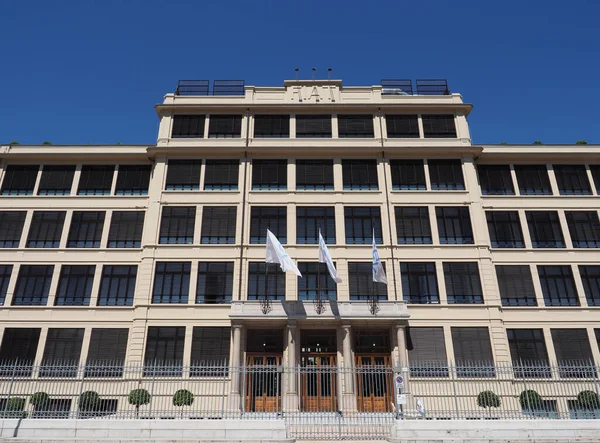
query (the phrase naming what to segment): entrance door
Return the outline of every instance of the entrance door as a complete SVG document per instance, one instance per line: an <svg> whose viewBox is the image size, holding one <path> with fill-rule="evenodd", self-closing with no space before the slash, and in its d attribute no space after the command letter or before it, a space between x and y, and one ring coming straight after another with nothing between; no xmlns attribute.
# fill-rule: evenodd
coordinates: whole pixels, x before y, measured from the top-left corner
<svg viewBox="0 0 600 443"><path fill-rule="evenodd" d="M278 368L281 364L281 355L247 355L247 364L248 370L246 380L246 411L251 412L277 412L281 411L281 378Z"/></svg>
<svg viewBox="0 0 600 443"><path fill-rule="evenodd" d="M301 392L301 410L307 412L337 412L337 367L336 330L302 330L301 335L301 367L300 372Z"/></svg>
<svg viewBox="0 0 600 443"><path fill-rule="evenodd" d="M359 412L388 412L392 411L393 406L393 375L390 362L390 356L364 355L360 355L356 357L357 380L357 400Z"/></svg>

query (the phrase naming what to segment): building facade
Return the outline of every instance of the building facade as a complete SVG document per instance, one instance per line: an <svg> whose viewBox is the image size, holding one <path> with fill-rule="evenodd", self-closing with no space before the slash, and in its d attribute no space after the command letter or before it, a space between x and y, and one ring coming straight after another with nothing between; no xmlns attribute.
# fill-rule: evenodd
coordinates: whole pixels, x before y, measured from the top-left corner
<svg viewBox="0 0 600 443"><path fill-rule="evenodd" d="M147 366L169 364L174 377L180 368L217 364L236 366L356 367L409 365L427 371L427 364L527 361L565 363L574 360L600 361L600 145L476 145L471 142L467 118L472 106L446 88L418 95L380 86L347 87L337 80L294 80L277 87L232 87L213 91L183 87L156 106L160 122L156 146L2 146L0 178L0 360L7 363L18 361L37 365L25 376L53 375L53 366L139 363ZM285 392L297 395L299 408L356 409L356 399L365 393L334 373L314 399L291 378ZM267 228L278 237L303 274L303 279L264 263ZM317 231L321 230L343 282L335 284L318 260ZM387 275L388 284L372 283L371 259L373 234ZM248 400L247 383L232 375L231 393ZM268 404L246 404L246 409L269 410Z"/></svg>

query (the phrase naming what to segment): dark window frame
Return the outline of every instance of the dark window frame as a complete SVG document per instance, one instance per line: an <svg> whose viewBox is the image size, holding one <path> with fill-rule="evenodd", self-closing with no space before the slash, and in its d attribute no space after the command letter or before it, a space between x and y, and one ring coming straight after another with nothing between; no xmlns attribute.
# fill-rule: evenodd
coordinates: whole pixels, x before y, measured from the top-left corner
<svg viewBox="0 0 600 443"><path fill-rule="evenodd" d="M100 248L103 234L105 218L106 214L105 211L74 211L72 215L67 241L66 248Z"/></svg>
<svg viewBox="0 0 600 443"><path fill-rule="evenodd" d="M286 159L252 159L252 190L287 190L287 170L288 164Z"/></svg>
<svg viewBox="0 0 600 443"><path fill-rule="evenodd" d="M207 159L205 163L205 172L203 190L216 190L221 191L225 190L230 191L238 191L239 172L240 160Z"/></svg>
<svg viewBox="0 0 600 443"><path fill-rule="evenodd" d="M443 270L448 304L484 304L484 296L482 287L479 267L477 262L443 262Z"/></svg>
<svg viewBox="0 0 600 443"><path fill-rule="evenodd" d="M3 306L5 303L9 285L13 270L14 266L11 264L2 264L0 267L0 306ZM2 361L0 358L0 362Z"/></svg>
<svg viewBox="0 0 600 443"><path fill-rule="evenodd" d="M591 369L588 365L593 364L593 356L586 328L552 328L550 331L557 361L559 368L559 374L561 378L594 378L597 376L595 368ZM579 355L574 357L575 353Z"/></svg>
<svg viewBox="0 0 600 443"><path fill-rule="evenodd" d="M514 165L515 172L520 195L553 195L548 172L547 165L528 164L526 165Z"/></svg>
<svg viewBox="0 0 600 443"><path fill-rule="evenodd" d="M180 114L173 116L173 123L172 127L171 138L204 138L206 116L203 114Z"/></svg>
<svg viewBox="0 0 600 443"><path fill-rule="evenodd" d="M195 191L200 189L200 173L202 164L202 160L178 160L169 160L167 166L167 171L165 185L165 190L170 191Z"/></svg>
<svg viewBox="0 0 600 443"><path fill-rule="evenodd" d="M123 165L119 164L118 167L117 180L115 190L115 195L147 196L152 172L152 166L143 164Z"/></svg>
<svg viewBox="0 0 600 443"><path fill-rule="evenodd" d="M32 220L30 224L26 245L27 248L59 248L63 232L66 214L66 211L33 211Z"/></svg>
<svg viewBox="0 0 600 443"><path fill-rule="evenodd" d="M343 190L358 190L362 191L367 190L379 190L378 175L378 165L376 159L342 159L342 170Z"/></svg>
<svg viewBox="0 0 600 443"><path fill-rule="evenodd" d="M337 283L330 277L326 263L300 261L298 265L299 270L303 278L298 277L298 284L297 288L298 296L298 300L303 301L312 301L317 299L318 291L320 294L320 299L326 301L333 301L337 300Z"/></svg>
<svg viewBox="0 0 600 443"><path fill-rule="evenodd" d="M227 327L193 326L190 364L190 377L223 377L228 375L229 371L231 344L231 328Z"/></svg>
<svg viewBox="0 0 600 443"><path fill-rule="evenodd" d="M19 196L33 195L40 166L38 165L7 165L4 171L2 183L0 190L0 195Z"/></svg>
<svg viewBox="0 0 600 443"><path fill-rule="evenodd" d="M499 195L515 195L515 191L511 172L510 165L495 164L491 165L477 165L478 178L482 195L498 196Z"/></svg>
<svg viewBox="0 0 600 443"><path fill-rule="evenodd" d="M23 232L25 220L27 215L27 211L0 211L0 248L17 248L19 247Z"/></svg>
<svg viewBox="0 0 600 443"><path fill-rule="evenodd" d="M104 196L111 195L112 186L115 170L115 165L82 165L77 191L77 195L98 196ZM89 183L97 184L93 182L98 182L98 186L93 186Z"/></svg>
<svg viewBox="0 0 600 443"><path fill-rule="evenodd" d="M195 304L224 304L231 303L233 291L233 282L234 262L214 262L200 261L198 265Z"/></svg>
<svg viewBox="0 0 600 443"><path fill-rule="evenodd" d="M460 191L465 190L465 186L464 175L462 167L462 161L459 159L428 159L428 165L431 188L433 190L442 190L446 191L451 190L456 190Z"/></svg>
<svg viewBox="0 0 600 443"><path fill-rule="evenodd" d="M469 208L465 206L436 206L435 209L440 244L474 244L474 238L473 234Z"/></svg>
<svg viewBox="0 0 600 443"><path fill-rule="evenodd" d="M191 262L187 261L157 261L154 272L152 295L152 304L187 304L189 298L191 270Z"/></svg>
<svg viewBox="0 0 600 443"><path fill-rule="evenodd" d="M318 233L320 228L325 244L336 244L335 207L331 206L321 206L317 207L307 206L298 206L296 209L296 244L318 244Z"/></svg>
<svg viewBox="0 0 600 443"><path fill-rule="evenodd" d="M286 290L286 274L280 271L279 264L259 262L248 262L248 285L247 300L262 300L266 296L271 300L285 300Z"/></svg>
<svg viewBox="0 0 600 443"><path fill-rule="evenodd" d="M57 289L54 304L56 306L89 306L91 298L96 266L94 265L62 265L60 271Z"/></svg>
<svg viewBox="0 0 600 443"><path fill-rule="evenodd" d="M515 368L515 376L521 378L525 377L530 378L551 378L551 373L549 365L549 359L543 329L521 329L506 329L512 363Z"/></svg>
<svg viewBox="0 0 600 443"><path fill-rule="evenodd" d="M515 306L537 306L537 301L530 265L495 265L496 274L502 306L508 307Z"/></svg>
<svg viewBox="0 0 600 443"><path fill-rule="evenodd" d="M253 138L290 138L290 114L256 114L253 116L254 130Z"/></svg>
<svg viewBox="0 0 600 443"><path fill-rule="evenodd" d="M317 114L313 115L303 114L296 114L295 118L296 122L296 138L332 138L332 116L329 114Z"/></svg>
<svg viewBox="0 0 600 443"><path fill-rule="evenodd" d="M186 326L149 326L147 330L147 337L144 355L144 368L143 377L156 376L171 376L178 377L182 375L182 370Z"/></svg>
<svg viewBox="0 0 600 443"><path fill-rule="evenodd" d="M38 186L37 195L50 196L66 196L70 195L75 173L76 167L75 165L43 165L40 181Z"/></svg>
<svg viewBox="0 0 600 443"><path fill-rule="evenodd" d="M92 328L86 362L84 377L100 377L104 378L113 377L122 377L129 337L129 328Z"/></svg>
<svg viewBox="0 0 600 443"><path fill-rule="evenodd" d="M537 265L537 269L544 299L545 306L580 306L579 295L577 291L571 266L567 265Z"/></svg>
<svg viewBox="0 0 600 443"><path fill-rule="evenodd" d="M429 208L425 206L395 206L394 211L398 244L423 245L427 245L433 243L429 213Z"/></svg>
<svg viewBox="0 0 600 443"><path fill-rule="evenodd" d="M296 190L334 190L334 183L333 160L316 160L296 159ZM315 172L314 169L320 167L320 171Z"/></svg>
<svg viewBox="0 0 600 443"><path fill-rule="evenodd" d="M440 304L439 287L437 278L436 265L434 262L400 262L401 287L404 301L411 304Z"/></svg>
<svg viewBox="0 0 600 443"><path fill-rule="evenodd" d="M354 244L372 244L374 230L376 244L383 244L381 214L380 207L374 206L344 206L345 243L349 245Z"/></svg>
<svg viewBox="0 0 600 443"><path fill-rule="evenodd" d="M373 114L337 114L338 126L338 138L374 138L374 118Z"/></svg>
<svg viewBox="0 0 600 443"><path fill-rule="evenodd" d="M287 206L252 206L250 217L250 244L266 244L266 230L269 229L278 239L283 244L287 244Z"/></svg>
<svg viewBox="0 0 600 443"><path fill-rule="evenodd" d="M142 238L145 219L145 211L112 211L107 247L110 248L140 248Z"/></svg>
<svg viewBox="0 0 600 443"><path fill-rule="evenodd" d="M597 211L565 211L565 215L572 243L573 248L600 248L600 219Z"/></svg>
<svg viewBox="0 0 600 443"><path fill-rule="evenodd" d="M591 185L588 178L586 167L582 164L579 165L557 164L552 165L557 183L558 190L560 195L592 195Z"/></svg>
<svg viewBox="0 0 600 443"><path fill-rule="evenodd" d="M578 268L581 277L585 295L588 306L600 306L600 265L579 265Z"/></svg>
<svg viewBox="0 0 600 443"><path fill-rule="evenodd" d="M201 244L235 244L236 240L237 224L237 206L204 206L202 209L201 234Z"/></svg>
<svg viewBox="0 0 600 443"><path fill-rule="evenodd" d="M423 126L423 132L424 138L457 138L457 134L455 118L455 114L422 114L421 118Z"/></svg>
<svg viewBox="0 0 600 443"><path fill-rule="evenodd" d="M387 133L387 138L420 138L420 132L418 122L418 114L385 114Z"/></svg>
<svg viewBox="0 0 600 443"><path fill-rule="evenodd" d="M495 377L495 369L491 344L489 327L452 327L451 329L451 334L454 350L454 354L456 365L456 374L458 378L473 377ZM478 353L481 358L472 358L471 356ZM476 345L479 352L474 352Z"/></svg>
<svg viewBox="0 0 600 443"><path fill-rule="evenodd" d="M490 238L490 243L492 248L525 248L525 244L518 211L485 211L488 230Z"/></svg>
<svg viewBox="0 0 600 443"><path fill-rule="evenodd" d="M137 265L104 265L102 270L100 287L96 306L132 306L135 298L135 288L137 280Z"/></svg>
<svg viewBox="0 0 600 443"><path fill-rule="evenodd" d="M381 301L388 300L388 288L386 284L373 281L373 267L372 262L364 262L350 261L348 264L348 283L349 299L354 300L363 301L371 299L374 297ZM386 269L386 263L382 261L383 268Z"/></svg>
<svg viewBox="0 0 600 443"><path fill-rule="evenodd" d="M0 348L0 360L2 364L0 371L0 376L5 377L11 376L27 377L31 376L33 369L33 365L36 360L37 351L42 328L5 327Z"/></svg>
<svg viewBox="0 0 600 443"><path fill-rule="evenodd" d="M242 114L213 114L209 116L209 127L208 138L221 138L225 139L236 138L241 138L242 126Z"/></svg>
<svg viewBox="0 0 600 443"><path fill-rule="evenodd" d="M74 378L77 376L84 336L85 328L49 328L44 348L42 360L40 364L39 377L57 377Z"/></svg>
<svg viewBox="0 0 600 443"><path fill-rule="evenodd" d="M526 218L531 241L533 248L565 248L566 244L559 217L557 211L526 211Z"/></svg>
<svg viewBox="0 0 600 443"><path fill-rule="evenodd" d="M170 245L179 244L193 244L194 240L196 216L197 209L196 206L163 206L161 214L161 219L159 231L159 244L166 244Z"/></svg>
<svg viewBox="0 0 600 443"><path fill-rule="evenodd" d="M389 161L391 172L393 190L427 190L424 166L423 160L409 160L393 159Z"/></svg>
<svg viewBox="0 0 600 443"><path fill-rule="evenodd" d="M50 288L54 272L54 265L25 265L21 264L19 268L15 289L11 304L13 306L46 306L48 300ZM27 281L30 277L34 281ZM33 288L30 287L33 282Z"/></svg>
<svg viewBox="0 0 600 443"><path fill-rule="evenodd" d="M449 377L447 353L445 343L443 327L408 327L406 330L406 337L408 352L408 359L410 363L410 377ZM421 358L420 354L424 355L426 358ZM420 346L421 341L423 346Z"/></svg>

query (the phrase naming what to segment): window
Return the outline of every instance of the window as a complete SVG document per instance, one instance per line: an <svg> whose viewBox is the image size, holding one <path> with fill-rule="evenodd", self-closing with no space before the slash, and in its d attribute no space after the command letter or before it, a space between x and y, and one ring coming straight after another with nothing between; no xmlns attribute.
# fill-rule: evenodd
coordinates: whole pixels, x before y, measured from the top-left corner
<svg viewBox="0 0 600 443"><path fill-rule="evenodd" d="M116 187L116 195L148 195L148 191L151 173L151 165L119 165Z"/></svg>
<svg viewBox="0 0 600 443"><path fill-rule="evenodd" d="M148 327L145 358L144 376L181 376L183 358L185 334L185 327Z"/></svg>
<svg viewBox="0 0 600 443"><path fill-rule="evenodd" d="M188 303L191 263L189 262L157 262L156 265L154 283L152 303L157 304L175 304L179 303L184 304Z"/></svg>
<svg viewBox="0 0 600 443"><path fill-rule="evenodd" d="M233 262L199 262L196 295L196 304L215 304L230 303L232 298L233 286Z"/></svg>
<svg viewBox="0 0 600 443"><path fill-rule="evenodd" d="M375 240L377 244L382 244L382 232L380 212L380 207L344 207L345 221L345 226L346 244L371 244L373 239L373 231L375 236Z"/></svg>
<svg viewBox="0 0 600 443"><path fill-rule="evenodd" d="M266 296L271 300L285 300L285 273L281 272L279 265L275 264L260 262L249 262L248 267L248 300L262 300Z"/></svg>
<svg viewBox="0 0 600 443"><path fill-rule="evenodd" d="M565 211L565 213L572 242L574 248L600 248L600 222L597 211Z"/></svg>
<svg viewBox="0 0 600 443"><path fill-rule="evenodd" d="M296 190L332 190L334 187L333 172L333 160L300 160L296 160Z"/></svg>
<svg viewBox="0 0 600 443"><path fill-rule="evenodd" d="M168 165L166 181L166 190L199 190L201 160L169 160Z"/></svg>
<svg viewBox="0 0 600 443"><path fill-rule="evenodd" d="M191 361L190 376L215 377L222 377L228 375L228 370L230 351L230 347L231 329L227 327L193 327Z"/></svg>
<svg viewBox="0 0 600 443"><path fill-rule="evenodd" d="M482 195L515 195L512 179L510 167L509 165L478 165L477 170L482 193Z"/></svg>
<svg viewBox="0 0 600 443"><path fill-rule="evenodd" d="M0 191L2 195L32 195L34 190L35 185L39 168L39 165L7 165L4 175L4 179L2 183L2 187Z"/></svg>
<svg viewBox="0 0 600 443"><path fill-rule="evenodd" d="M472 244L474 243L472 230L469 211L468 207L436 207L436 215L440 239L440 244Z"/></svg>
<svg viewBox="0 0 600 443"><path fill-rule="evenodd" d="M342 159L343 181L344 190L378 190L377 160L354 159L356 160Z"/></svg>
<svg viewBox="0 0 600 443"><path fill-rule="evenodd" d="M174 115L173 119L172 138L204 138L205 119L205 115Z"/></svg>
<svg viewBox="0 0 600 443"><path fill-rule="evenodd" d="M558 365L560 376L564 378L579 378L596 376L593 372L584 365L590 365L594 360L592 353L588 336L586 329L551 329L551 334Z"/></svg>
<svg viewBox="0 0 600 443"><path fill-rule="evenodd" d="M18 248L20 241L24 225L24 223L27 213L26 211L0 211L0 248Z"/></svg>
<svg viewBox="0 0 600 443"><path fill-rule="evenodd" d="M338 130L340 138L373 138L374 134L373 115L338 115Z"/></svg>
<svg viewBox="0 0 600 443"><path fill-rule="evenodd" d="M239 160L206 160L204 183L204 190L238 190ZM196 184L199 180L199 174L197 179Z"/></svg>
<svg viewBox="0 0 600 443"><path fill-rule="evenodd" d="M252 190L287 190L287 160L252 160Z"/></svg>
<svg viewBox="0 0 600 443"><path fill-rule="evenodd" d="M35 361L41 328L5 328L0 349L0 360L4 366L0 371L0 376L12 376L14 371L15 376L29 377L32 372L32 366ZM18 368L7 366L11 364L18 364Z"/></svg>
<svg viewBox="0 0 600 443"><path fill-rule="evenodd" d="M495 375L493 358L489 334L487 327L452 327L451 331L458 377L492 377Z"/></svg>
<svg viewBox="0 0 600 443"><path fill-rule="evenodd" d="M390 138L420 138L418 123L418 115L386 115L387 137Z"/></svg>
<svg viewBox="0 0 600 443"><path fill-rule="evenodd" d="M330 277L326 263L310 262L299 262L298 266L303 278L298 277L298 299L303 301L312 300L316 300L319 294L321 300L337 300L337 283Z"/></svg>
<svg viewBox="0 0 600 443"><path fill-rule="evenodd" d="M110 195L111 191L114 173L114 165L83 165L82 168L79 182L78 195Z"/></svg>
<svg viewBox="0 0 600 443"><path fill-rule="evenodd" d="M237 207L233 206L229 207L218 206L214 207L208 206L203 207L201 234L201 244L234 244L236 237L236 223Z"/></svg>
<svg viewBox="0 0 600 443"><path fill-rule="evenodd" d="M108 240L108 248L137 248L141 247L141 243L145 214L143 211L114 211L112 214Z"/></svg>
<svg viewBox="0 0 600 443"><path fill-rule="evenodd" d="M137 265L104 265L103 269L99 295L97 305L100 306L132 306L134 298L137 273Z"/></svg>
<svg viewBox="0 0 600 443"><path fill-rule="evenodd" d="M457 138L454 115L422 115L422 119L424 134L425 138Z"/></svg>
<svg viewBox="0 0 600 443"><path fill-rule="evenodd" d="M84 328L49 328L48 331L43 356L40 367L40 377L76 377L77 375L80 356L83 342Z"/></svg>
<svg viewBox="0 0 600 443"><path fill-rule="evenodd" d="M551 372L549 366L549 361L543 331L542 329L507 329L507 333L510 351L514 369L515 377L526 378L547 378L551 377Z"/></svg>
<svg viewBox="0 0 600 443"><path fill-rule="evenodd" d="M55 301L55 306L89 306L92 287L95 271L95 265L63 265L61 269Z"/></svg>
<svg viewBox="0 0 600 443"><path fill-rule="evenodd" d="M461 160L428 160L429 172L432 190L464 190L465 188Z"/></svg>
<svg viewBox="0 0 600 443"><path fill-rule="evenodd" d="M436 272L435 263L431 262L404 262L400 264L403 299L408 303L415 304L439 304L438 286Z"/></svg>
<svg viewBox="0 0 600 443"><path fill-rule="evenodd" d="M526 215L528 226L533 248L564 248L565 244L557 212L555 211L526 211Z"/></svg>
<svg viewBox="0 0 600 443"><path fill-rule="evenodd" d="M44 165L42 171L41 179L38 189L38 195L70 195L70 194L75 172L75 166L53 165Z"/></svg>
<svg viewBox="0 0 600 443"><path fill-rule="evenodd" d="M514 167L519 188L520 195L552 195L552 191L546 165L515 165Z"/></svg>
<svg viewBox="0 0 600 443"><path fill-rule="evenodd" d="M33 214L27 241L27 248L59 248L66 212L64 211L49 212L45 211L35 211Z"/></svg>
<svg viewBox="0 0 600 443"><path fill-rule="evenodd" d="M431 228L429 218L428 207L395 207L396 228L398 239L398 244L432 244Z"/></svg>
<svg viewBox="0 0 600 443"><path fill-rule="evenodd" d="M543 294L546 306L579 306L580 304L573 277L571 267L567 265L561 266L544 266L538 265L537 267Z"/></svg>
<svg viewBox="0 0 600 443"><path fill-rule="evenodd" d="M525 247L518 211L486 211L486 216L490 238L492 248L523 248Z"/></svg>
<svg viewBox="0 0 600 443"><path fill-rule="evenodd" d="M379 300L387 300L387 285L373 281L373 267L371 262L348 262L349 288L350 300L368 300L375 297ZM382 264L385 271L385 263Z"/></svg>
<svg viewBox="0 0 600 443"><path fill-rule="evenodd" d="M410 364L410 375L414 377L448 377L448 370L447 357L444 338L444 332L442 327L408 327L406 330L407 339L408 357Z"/></svg>
<svg viewBox="0 0 600 443"><path fill-rule="evenodd" d="M444 262L443 266L446 290L449 304L483 304L483 294L480 279L479 270L477 262Z"/></svg>
<svg viewBox="0 0 600 443"><path fill-rule="evenodd" d="M591 187L589 182L585 165L553 165L553 167L559 190L560 195L592 195Z"/></svg>
<svg viewBox="0 0 600 443"><path fill-rule="evenodd" d="M579 270L588 306L600 306L600 266L591 266L579 265Z"/></svg>
<svg viewBox="0 0 600 443"><path fill-rule="evenodd" d="M251 209L250 244L266 244L266 232L268 228L283 245L287 242L287 207L260 207L254 206Z"/></svg>
<svg viewBox="0 0 600 443"><path fill-rule="evenodd" d="M13 265L0 265L0 306L4 305L11 276L12 275Z"/></svg>
<svg viewBox="0 0 600 443"><path fill-rule="evenodd" d="M121 377L123 374L123 368L125 361L129 330L126 328L93 328L91 335L85 370L85 377Z"/></svg>
<svg viewBox="0 0 600 443"><path fill-rule="evenodd" d="M392 190L426 190L426 184L424 166L422 160L390 160L390 164L392 180Z"/></svg>
<svg viewBox="0 0 600 443"><path fill-rule="evenodd" d="M241 129L242 115L210 115L209 120L209 138L241 138Z"/></svg>
<svg viewBox="0 0 600 443"><path fill-rule="evenodd" d="M326 244L336 244L335 221L335 212L333 207L296 207L297 225L297 235L296 244L318 244L318 234L320 230Z"/></svg>
<svg viewBox="0 0 600 443"><path fill-rule="evenodd" d="M289 131L290 115L254 115L254 138L289 138L290 133Z"/></svg>
<svg viewBox="0 0 600 443"><path fill-rule="evenodd" d="M332 134L331 115L296 115L296 138L331 138Z"/></svg>
<svg viewBox="0 0 600 443"><path fill-rule="evenodd" d="M596 189L596 193L600 195L600 165L590 165L589 167L592 174L593 179L595 183Z"/></svg>
<svg viewBox="0 0 600 443"><path fill-rule="evenodd" d="M537 301L530 268L528 265L497 265L495 266L502 306L537 306Z"/></svg>
<svg viewBox="0 0 600 443"><path fill-rule="evenodd" d="M46 404L35 407L32 413L32 418L39 419L69 419L72 403L72 398L56 398L50 397Z"/></svg>
<svg viewBox="0 0 600 443"><path fill-rule="evenodd" d="M47 301L54 269L54 265L21 265L20 268L12 301L12 305L19 306L24 306L28 305L37 306L41 306L46 305Z"/></svg>
<svg viewBox="0 0 600 443"><path fill-rule="evenodd" d="M105 217L105 212L79 211L73 212L67 243L67 248L100 248Z"/></svg>
<svg viewBox="0 0 600 443"><path fill-rule="evenodd" d="M196 217L196 207L183 207L167 206L163 207L159 237L159 244L192 244L193 242L195 221Z"/></svg>

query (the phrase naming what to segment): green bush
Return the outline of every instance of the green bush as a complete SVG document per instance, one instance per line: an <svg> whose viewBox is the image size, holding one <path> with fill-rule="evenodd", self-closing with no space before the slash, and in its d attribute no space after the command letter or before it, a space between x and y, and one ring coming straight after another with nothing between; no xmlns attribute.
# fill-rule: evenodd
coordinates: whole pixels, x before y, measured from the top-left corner
<svg viewBox="0 0 600 443"><path fill-rule="evenodd" d="M528 410L532 410L540 408L542 405L542 399L540 395L534 390L525 390L520 394L519 399L522 408Z"/></svg>
<svg viewBox="0 0 600 443"><path fill-rule="evenodd" d="M501 403L500 397L492 391L483 391L479 393L477 399L477 403L479 407L486 408L496 408L500 407Z"/></svg>
<svg viewBox="0 0 600 443"><path fill-rule="evenodd" d="M129 404L134 405L136 409L136 418L139 414L139 407L145 405L149 404L151 399L151 394L145 389L138 388L133 390L129 393L128 400Z"/></svg>
<svg viewBox="0 0 600 443"><path fill-rule="evenodd" d="M19 145L21 144L17 141L12 141L11 140L10 145Z"/></svg>
<svg viewBox="0 0 600 443"><path fill-rule="evenodd" d="M586 145L587 143L587 141L583 140L578 140L576 143L576 144L581 145Z"/></svg>
<svg viewBox="0 0 600 443"><path fill-rule="evenodd" d="M93 391L85 391L80 395L79 400L79 410L84 412L88 412L95 411L98 409L100 402L100 396L97 392Z"/></svg>
<svg viewBox="0 0 600 443"><path fill-rule="evenodd" d="M44 145L52 145L52 143L48 141L45 141L41 144Z"/></svg>
<svg viewBox="0 0 600 443"><path fill-rule="evenodd" d="M24 410L26 399L19 397L10 397L6 403L5 410L0 410L0 414L5 418L23 418L27 416L27 414Z"/></svg>
<svg viewBox="0 0 600 443"><path fill-rule="evenodd" d="M45 392L41 391L35 393L30 397L29 402L32 405L37 409L43 410L47 408L49 406L50 400L50 396Z"/></svg>
<svg viewBox="0 0 600 443"><path fill-rule="evenodd" d="M600 409L600 397L596 392L588 390L584 390L579 393L577 397L577 402L578 400L579 405L586 409Z"/></svg>
<svg viewBox="0 0 600 443"><path fill-rule="evenodd" d="M533 145L543 145L543 143L541 141L537 140L533 142Z"/></svg>
<svg viewBox="0 0 600 443"><path fill-rule="evenodd" d="M192 406L194 399L194 394L188 390L182 389L175 392L173 396L173 405L180 407L185 406Z"/></svg>

